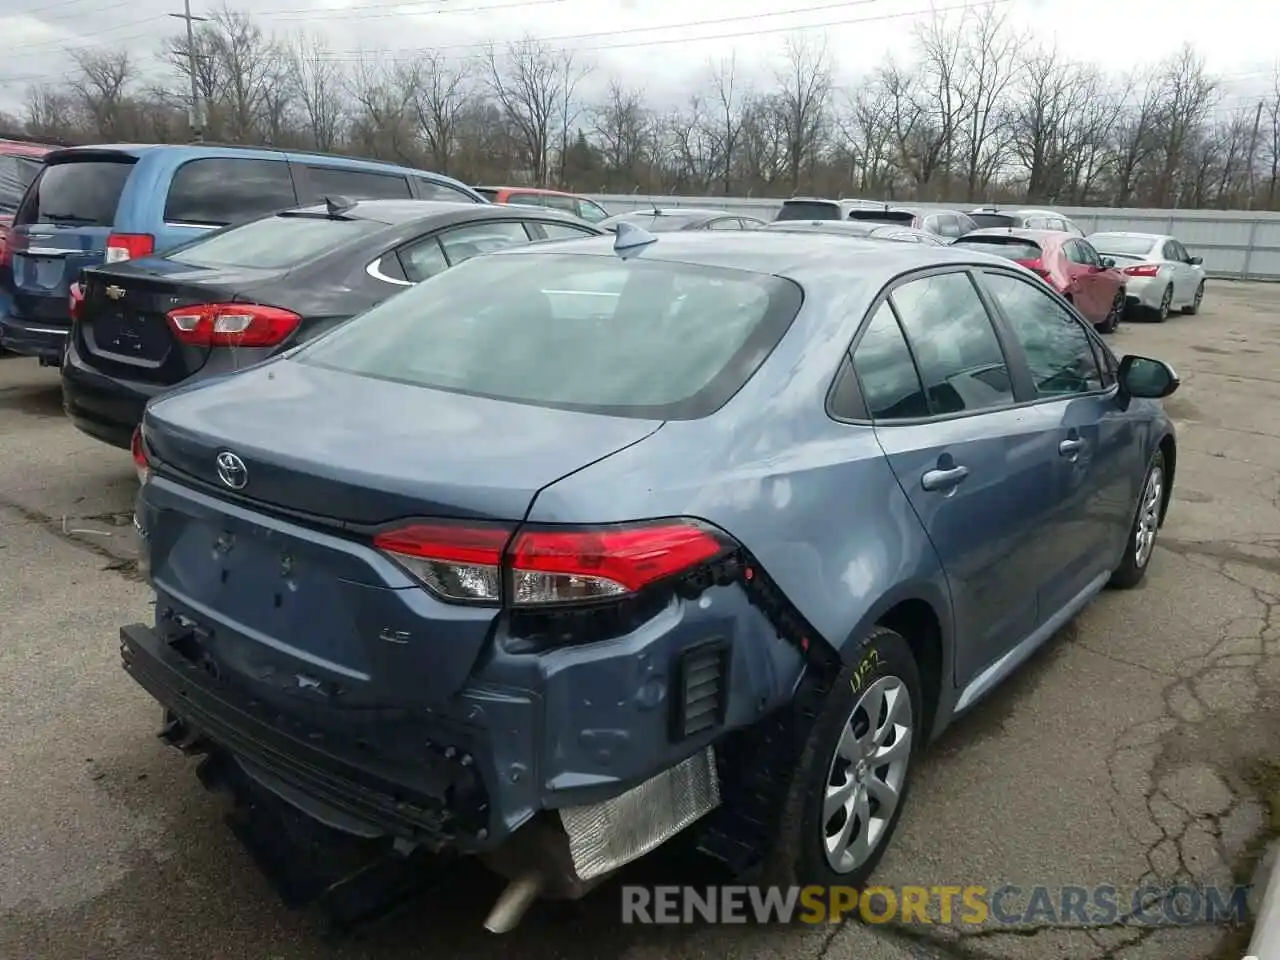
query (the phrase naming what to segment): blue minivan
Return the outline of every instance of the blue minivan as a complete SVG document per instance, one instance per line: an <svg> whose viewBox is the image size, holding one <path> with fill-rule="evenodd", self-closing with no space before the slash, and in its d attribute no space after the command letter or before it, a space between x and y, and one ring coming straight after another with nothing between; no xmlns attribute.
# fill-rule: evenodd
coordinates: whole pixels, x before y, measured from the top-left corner
<svg viewBox="0 0 1280 960"><path fill-rule="evenodd" d="M0 322L0 344L14 353L38 357L43 365L60 364L70 328L70 288L85 268L166 251L207 231L334 195L354 199L447 199L486 203L482 196L464 184L441 175L372 160L262 148L211 145L122 145L78 146L51 152L18 207L11 236L12 279L6 278L10 303Z"/></svg>

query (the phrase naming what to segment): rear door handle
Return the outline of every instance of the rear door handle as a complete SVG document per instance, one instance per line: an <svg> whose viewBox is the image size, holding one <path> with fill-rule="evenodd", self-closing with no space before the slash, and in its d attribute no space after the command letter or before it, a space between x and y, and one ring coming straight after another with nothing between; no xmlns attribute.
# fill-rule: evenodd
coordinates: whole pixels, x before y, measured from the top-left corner
<svg viewBox="0 0 1280 960"><path fill-rule="evenodd" d="M1080 452L1085 445L1085 440L1077 438L1075 439L1067 439L1060 442L1058 448L1060 455L1065 456L1074 456Z"/></svg>
<svg viewBox="0 0 1280 960"><path fill-rule="evenodd" d="M936 491L949 489L954 487L960 483L967 477L969 472L966 466L956 466L949 469L938 469L930 470L924 473L921 481L923 489L927 491Z"/></svg>

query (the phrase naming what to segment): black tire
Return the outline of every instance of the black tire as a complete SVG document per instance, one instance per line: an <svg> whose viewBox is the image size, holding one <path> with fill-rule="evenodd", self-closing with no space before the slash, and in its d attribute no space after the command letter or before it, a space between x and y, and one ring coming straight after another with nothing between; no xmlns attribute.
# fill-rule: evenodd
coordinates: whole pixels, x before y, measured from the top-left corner
<svg viewBox="0 0 1280 960"><path fill-rule="evenodd" d="M1109 311L1103 322L1097 328L1104 333L1114 333L1118 328L1125 308L1126 298L1124 291L1120 290L1116 295Z"/></svg>
<svg viewBox="0 0 1280 960"><path fill-rule="evenodd" d="M762 883L786 886L816 884L861 887L874 870L890 841L907 801L913 767L927 734L922 728L923 698L916 660L903 636L884 627L875 627L861 642L833 685L812 727L791 776L791 783L777 830L764 859ZM865 717L859 700L878 682L896 680L910 699L910 741L897 802L869 854L846 873L834 869L828 861L823 839L828 821L824 823L823 808L838 746L847 727ZM851 774L855 770L851 765L840 772Z"/></svg>
<svg viewBox="0 0 1280 960"><path fill-rule="evenodd" d="M1157 451L1153 456L1144 475L1136 509L1127 540L1125 551L1120 564L1113 572L1109 582L1110 587L1120 589L1130 589L1137 586L1144 578L1154 552L1164 501L1167 497L1167 474L1162 452ZM1154 525L1151 529L1151 544L1143 553L1138 552L1139 530L1145 519L1149 526L1153 523L1148 506L1152 476L1158 471L1159 492L1155 508Z"/></svg>
<svg viewBox="0 0 1280 960"><path fill-rule="evenodd" d="M1170 285L1165 288L1159 307L1155 310L1155 318L1157 322L1163 323L1169 317L1173 293L1173 287Z"/></svg>
<svg viewBox="0 0 1280 960"><path fill-rule="evenodd" d="M1187 315L1198 315L1201 306L1205 290L1205 282L1201 281L1197 288L1194 301L1191 305L1183 308L1183 313Z"/></svg>

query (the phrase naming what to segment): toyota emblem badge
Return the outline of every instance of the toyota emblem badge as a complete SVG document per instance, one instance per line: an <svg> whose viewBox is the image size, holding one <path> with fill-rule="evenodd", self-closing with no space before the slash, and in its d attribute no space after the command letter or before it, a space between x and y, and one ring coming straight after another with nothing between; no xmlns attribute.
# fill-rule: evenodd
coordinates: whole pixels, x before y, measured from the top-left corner
<svg viewBox="0 0 1280 960"><path fill-rule="evenodd" d="M242 489L247 483L248 476L246 466L238 456L228 451L217 454L216 467L219 479L228 487L234 490Z"/></svg>

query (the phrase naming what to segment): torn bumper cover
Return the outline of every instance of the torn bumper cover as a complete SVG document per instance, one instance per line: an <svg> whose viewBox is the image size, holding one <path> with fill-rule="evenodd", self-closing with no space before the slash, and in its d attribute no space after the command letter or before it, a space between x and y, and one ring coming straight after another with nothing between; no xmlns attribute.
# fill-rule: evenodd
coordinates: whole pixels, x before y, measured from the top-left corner
<svg viewBox="0 0 1280 960"><path fill-rule="evenodd" d="M121 628L121 650L124 669L184 725L183 748L201 753L197 740L231 755L258 784L316 820L349 833L405 839L430 849L483 854L528 831L506 834L493 814L480 767L468 754L452 746L418 750L412 761L389 758L334 738L329 732L277 711L220 681L199 658L184 654L181 643L139 623ZM721 804L714 750L709 746L619 795L598 803L560 808L556 861L571 861L574 876L558 887L579 890L657 847ZM543 854L532 843L524 860L539 860ZM523 868L515 863L508 874Z"/></svg>

